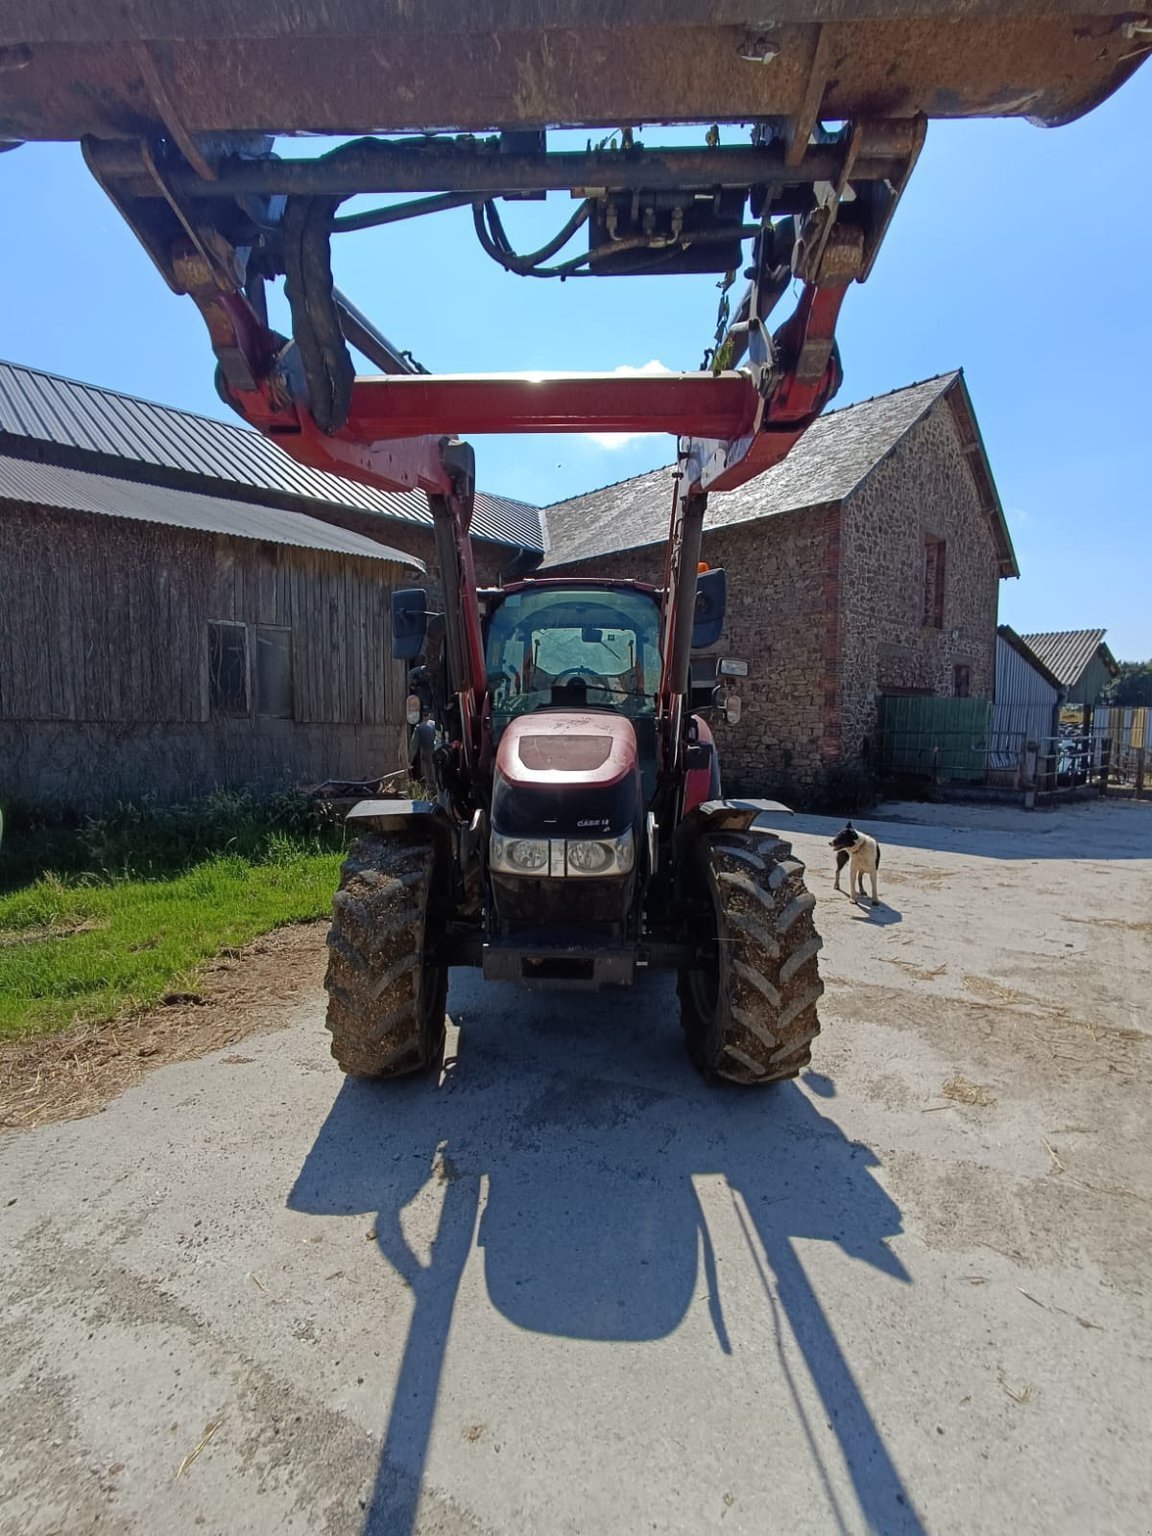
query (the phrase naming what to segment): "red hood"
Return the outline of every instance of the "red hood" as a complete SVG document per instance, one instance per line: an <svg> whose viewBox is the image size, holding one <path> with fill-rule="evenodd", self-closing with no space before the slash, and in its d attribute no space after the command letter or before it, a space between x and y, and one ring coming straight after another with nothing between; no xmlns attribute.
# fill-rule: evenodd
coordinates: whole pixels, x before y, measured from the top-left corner
<svg viewBox="0 0 1152 1536"><path fill-rule="evenodd" d="M546 711L518 717L509 723L500 740L495 767L508 784L545 786L570 783L585 786L610 786L638 770L637 738L631 721L619 715L589 711L578 712Z"/></svg>

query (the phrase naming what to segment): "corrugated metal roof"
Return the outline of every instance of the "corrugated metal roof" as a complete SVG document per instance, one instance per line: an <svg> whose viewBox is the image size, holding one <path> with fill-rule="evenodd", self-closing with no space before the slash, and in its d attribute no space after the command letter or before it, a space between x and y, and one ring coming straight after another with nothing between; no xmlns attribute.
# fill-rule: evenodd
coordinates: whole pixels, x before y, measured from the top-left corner
<svg viewBox="0 0 1152 1536"><path fill-rule="evenodd" d="M93 513L237 537L395 562L421 571L425 567L414 557L345 529L293 511L269 507L0 455L0 498L76 512Z"/></svg>
<svg viewBox="0 0 1152 1536"><path fill-rule="evenodd" d="M243 497L246 487L376 514L390 519L431 526L431 517L422 493L388 493L298 464L271 440L244 426L194 414L24 366L0 361L0 434L115 458L140 467L156 466L229 486L225 494ZM508 498L477 492L473 528L477 538L534 549L544 547L538 509Z"/></svg>
<svg viewBox="0 0 1152 1536"><path fill-rule="evenodd" d="M1062 686L1060 680L1025 640L1007 624L1000 624L997 629L998 639L1009 648L1050 687L1058 689ZM999 685L996 692L999 699Z"/></svg>
<svg viewBox="0 0 1152 1536"><path fill-rule="evenodd" d="M836 410L818 419L782 462L740 488L710 498L705 529L747 522L841 499L849 495L924 414L961 376L954 372ZM670 466L545 508L543 513L547 540L545 568L666 540L673 491Z"/></svg>
<svg viewBox="0 0 1152 1536"><path fill-rule="evenodd" d="M1105 653L1106 664L1113 675L1119 670L1107 647L1102 644L1106 629L1090 629L1077 631L1032 633L1021 636L1026 645L1056 678L1062 686L1071 687L1075 685L1102 646Z"/></svg>

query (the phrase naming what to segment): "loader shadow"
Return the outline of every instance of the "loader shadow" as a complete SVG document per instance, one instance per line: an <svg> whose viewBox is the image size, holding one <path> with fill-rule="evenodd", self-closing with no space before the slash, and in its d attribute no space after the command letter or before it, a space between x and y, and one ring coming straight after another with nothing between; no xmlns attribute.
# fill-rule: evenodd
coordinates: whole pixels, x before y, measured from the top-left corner
<svg viewBox="0 0 1152 1536"><path fill-rule="evenodd" d="M867 1529L890 1536L922 1536L922 1526L798 1255L796 1239L826 1240L900 1284L911 1279L884 1240L901 1232L900 1210L870 1173L878 1159L817 1109L807 1091L790 1082L759 1094L704 1086L682 1059L671 988L652 978L623 1004L486 986L454 973L452 1006L468 1008L459 1061L440 1088L427 1081L388 1085L345 1081L290 1194L291 1209L324 1214L375 1212L379 1250L413 1289L414 1304L364 1533L406 1536L415 1528L449 1332L461 1278L474 1244L482 1251L488 1300L511 1324L535 1333L587 1340L640 1342L664 1339L678 1327L703 1288L718 1350L732 1352L709 1230L693 1179L715 1180L733 1209L762 1282L776 1335L777 1360L825 1495L829 1530ZM783 1323L796 1339L849 1473L859 1512L843 1510L788 1366ZM420 1263L403 1236L400 1213L431 1179L444 1188L437 1233L427 1263ZM834 1098L834 1083L813 1073L811 1090ZM774 1435L768 1422L762 1426L766 1452Z"/></svg>

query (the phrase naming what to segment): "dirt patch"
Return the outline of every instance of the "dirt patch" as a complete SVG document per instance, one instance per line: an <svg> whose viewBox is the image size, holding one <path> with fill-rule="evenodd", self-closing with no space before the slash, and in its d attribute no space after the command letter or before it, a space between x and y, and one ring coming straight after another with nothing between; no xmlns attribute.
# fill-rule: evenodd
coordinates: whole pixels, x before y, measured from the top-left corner
<svg viewBox="0 0 1152 1536"><path fill-rule="evenodd" d="M825 1011L830 1020L840 1017L850 1027L852 1017L863 1015L892 1028L913 1030L956 1063L956 1071L992 1077L996 1091L1030 1092L1044 1085L1114 1075L1145 1078L1149 1069L1148 1037L1142 1031L1074 1017L1067 1010L989 982L990 995L966 998L829 978Z"/></svg>
<svg viewBox="0 0 1152 1536"><path fill-rule="evenodd" d="M1115 1284L1138 1295L1145 1282L1147 1197L1128 1187L1075 1179L1052 1168L1046 1176L1027 1179L965 1159L950 1163L930 1162L908 1152L894 1149L884 1159L892 1190L905 1212L906 1225L931 1247L969 1253L984 1247L1026 1267L1065 1265L1099 1271Z"/></svg>
<svg viewBox="0 0 1152 1536"><path fill-rule="evenodd" d="M973 1082L959 1074L955 1074L942 1085L941 1092L944 1097L970 1106L987 1107L996 1103L996 1097L987 1087Z"/></svg>
<svg viewBox="0 0 1152 1536"><path fill-rule="evenodd" d="M254 1033L285 1025L289 1008L323 984L325 920L279 928L239 950L227 951L203 971L197 994L169 994L174 1001L126 1014L110 1021L0 1045L0 1129L19 1129L90 1115L159 1066L200 1057Z"/></svg>

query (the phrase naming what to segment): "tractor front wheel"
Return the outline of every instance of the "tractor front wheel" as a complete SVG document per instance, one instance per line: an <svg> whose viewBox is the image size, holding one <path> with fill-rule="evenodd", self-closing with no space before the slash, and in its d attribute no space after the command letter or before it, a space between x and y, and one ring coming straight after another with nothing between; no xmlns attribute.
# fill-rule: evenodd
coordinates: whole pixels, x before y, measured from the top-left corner
<svg viewBox="0 0 1152 1536"><path fill-rule="evenodd" d="M328 938L329 958L325 985L329 995L327 1026L332 1036L331 1051L344 1073L364 1077L399 1077L431 1068L443 1059L448 969L435 961L434 950L443 925L443 914L438 911L434 878L436 849L429 841L413 836L369 834L353 843L343 867Z"/></svg>
<svg viewBox="0 0 1152 1536"><path fill-rule="evenodd" d="M816 1007L823 990L816 959L821 943L813 922L814 896L805 888L803 863L792 857L791 845L769 832L749 831L703 834L689 856L690 908L704 929L695 962L681 969L679 983L682 1017L691 1057L704 1076L758 1086L793 1077L810 1061L811 1043L820 1029Z"/></svg>

